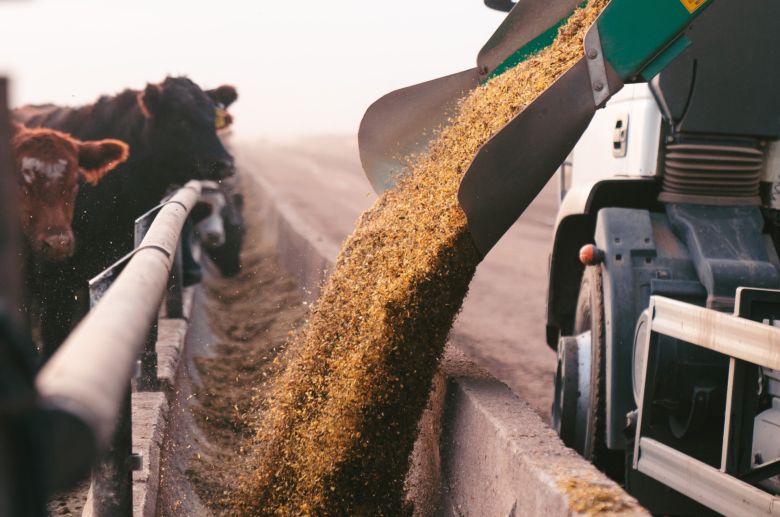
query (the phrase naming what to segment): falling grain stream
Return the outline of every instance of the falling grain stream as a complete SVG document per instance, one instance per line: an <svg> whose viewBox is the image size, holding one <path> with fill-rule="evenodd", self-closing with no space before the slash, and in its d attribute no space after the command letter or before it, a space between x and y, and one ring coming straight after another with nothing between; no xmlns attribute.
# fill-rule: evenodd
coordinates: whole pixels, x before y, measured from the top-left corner
<svg viewBox="0 0 780 517"><path fill-rule="evenodd" d="M583 35L607 1L593 0L564 24L555 43L515 68L495 78L463 99L448 126L442 128L424 155L410 158L408 170L397 187L387 192L358 220L355 231L344 243L334 269L311 312L305 313L291 283L282 279L270 253L259 245L246 247L246 269L240 279L207 282L208 305L218 345L213 355L196 361L202 383L195 391L194 420L210 445L196 452L185 470L202 501L214 511L228 515L411 515L414 510L406 497L405 482L418 425L450 329L465 296L479 259L456 196L460 180L480 146L581 58ZM288 340L286 333L305 317L299 331ZM283 317L264 312L276 303ZM175 511L177 502L173 497L168 506Z"/></svg>

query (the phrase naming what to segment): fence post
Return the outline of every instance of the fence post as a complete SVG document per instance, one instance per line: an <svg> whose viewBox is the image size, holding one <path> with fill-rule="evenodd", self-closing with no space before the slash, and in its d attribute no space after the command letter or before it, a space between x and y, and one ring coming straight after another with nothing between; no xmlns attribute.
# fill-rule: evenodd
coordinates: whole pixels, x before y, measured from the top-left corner
<svg viewBox="0 0 780 517"><path fill-rule="evenodd" d="M132 473L133 469L131 403L131 392L129 386L119 414L115 432L108 449L103 453L93 469L93 515L100 517L131 517L133 512Z"/></svg>
<svg viewBox="0 0 780 517"><path fill-rule="evenodd" d="M155 317L150 327L149 333L147 337L145 348L141 356L141 360L140 374L137 380L136 389L141 392L150 391L156 391L159 387L158 376L157 372L158 368L158 360L156 348L156 344L158 337L158 318ZM134 248L139 247L142 241L163 204L162 203L135 220L134 233Z"/></svg>
<svg viewBox="0 0 780 517"><path fill-rule="evenodd" d="M10 117L7 104L8 80L0 76L0 330L0 377L3 389L0 393L0 498L0 515L28 515L38 517L47 516L44 474L44 455L34 426L37 422L34 418L36 396L32 380L33 373L26 354L33 355L32 347L26 351L23 347L32 343L21 343L16 331L25 332L23 319L19 310L23 296L24 287L19 273L22 266L19 259L21 238L17 205L17 187L15 177L11 172L12 166L10 142Z"/></svg>
<svg viewBox="0 0 780 517"><path fill-rule="evenodd" d="M183 303L183 276L182 253L182 239L180 238L177 248L169 280L166 297L166 316L169 318L184 318Z"/></svg>
<svg viewBox="0 0 780 517"><path fill-rule="evenodd" d="M101 455L93 468L92 479L93 501L93 515L100 517L132 517L133 508L132 493L132 474L133 466L131 400L131 383L128 383L125 397L118 415L114 434L108 447ZM127 256L90 281L89 287L90 295L90 306L94 307L119 275L130 257Z"/></svg>
<svg viewBox="0 0 780 517"><path fill-rule="evenodd" d="M3 303L7 305L9 315L14 322L18 324L23 323L17 308L22 298L23 286L18 272L23 265L19 260L21 234L19 224L19 215L17 205L17 193L18 189L15 178L11 173L12 163L10 143L10 117L7 105L8 85L8 80L0 76L0 197L0 215L2 223L0 230L0 245L2 249L0 260L0 293Z"/></svg>

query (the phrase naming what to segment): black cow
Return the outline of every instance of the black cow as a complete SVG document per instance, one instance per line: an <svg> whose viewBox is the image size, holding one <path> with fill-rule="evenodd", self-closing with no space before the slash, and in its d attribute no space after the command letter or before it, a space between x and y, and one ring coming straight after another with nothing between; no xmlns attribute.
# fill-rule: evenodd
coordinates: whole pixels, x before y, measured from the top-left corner
<svg viewBox="0 0 780 517"><path fill-rule="evenodd" d="M133 220L157 204L169 188L192 179L222 180L234 173L233 159L217 136L216 106L229 106L237 97L236 90L229 85L205 91L187 77L169 77L159 84L148 84L143 91L127 90L114 96L103 96L93 104L75 108L67 108L51 105L22 107L14 112L15 118L30 127L48 127L70 133L81 140L113 138L126 142L130 147L130 159L96 186L85 185L80 189L76 202L73 226L76 242L76 254L63 266L46 272L50 277L52 288L42 310L41 318L45 355L50 355L70 331L73 316L81 317L87 308L86 281L133 249Z"/></svg>
<svg viewBox="0 0 780 517"><path fill-rule="evenodd" d="M221 184L221 190L225 197L225 203L220 212L222 219L225 237L224 243L218 246L212 245L207 242L203 243L203 251L208 258L217 268L224 277L233 277L239 273L241 266L241 253L245 232L245 226L242 212L244 202L240 187L235 180L237 178L232 178Z"/></svg>
<svg viewBox="0 0 780 517"><path fill-rule="evenodd" d="M183 282L185 286L202 281L202 262L216 266L216 272L225 277L233 277L241 271L241 253L245 230L242 212L243 208L243 194L239 191L238 176L235 176L219 184L206 181L199 203L195 206L182 235ZM196 260L191 245L196 245L200 250L200 262ZM194 234L195 240L190 242L189 235Z"/></svg>

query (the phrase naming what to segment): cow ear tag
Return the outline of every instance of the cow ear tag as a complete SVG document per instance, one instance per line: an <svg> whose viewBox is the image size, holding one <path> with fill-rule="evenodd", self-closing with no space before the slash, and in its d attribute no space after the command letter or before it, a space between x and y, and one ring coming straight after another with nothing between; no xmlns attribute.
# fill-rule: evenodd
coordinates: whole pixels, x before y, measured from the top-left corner
<svg viewBox="0 0 780 517"><path fill-rule="evenodd" d="M215 108L215 125L217 130L225 129L228 125L228 114L226 109L219 103Z"/></svg>

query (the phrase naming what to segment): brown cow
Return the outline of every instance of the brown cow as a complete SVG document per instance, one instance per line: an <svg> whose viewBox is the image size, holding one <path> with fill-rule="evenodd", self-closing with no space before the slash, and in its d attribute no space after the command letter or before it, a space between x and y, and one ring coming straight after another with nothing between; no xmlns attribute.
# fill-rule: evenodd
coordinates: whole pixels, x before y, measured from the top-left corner
<svg viewBox="0 0 780 517"><path fill-rule="evenodd" d="M105 174L128 158L128 146L119 140L80 141L64 133L49 129L29 129L19 124L14 124L12 130L12 148L15 158L15 172L19 187L19 208L21 219L21 229L34 260L57 262L69 257L74 253L75 246L72 228L75 201L80 182L96 185Z"/></svg>
<svg viewBox="0 0 780 517"><path fill-rule="evenodd" d="M26 292L25 315L31 327L36 327L48 317L42 302L49 291L67 271L67 259L75 253L75 244L72 226L76 196L81 184L96 184L111 170L128 159L128 145L118 140L81 141L61 132L49 129L29 129L19 124L13 124L11 145L15 160L13 173L19 186L18 206L20 217L20 224L25 246L25 288ZM46 359L53 351L43 350L43 355Z"/></svg>

